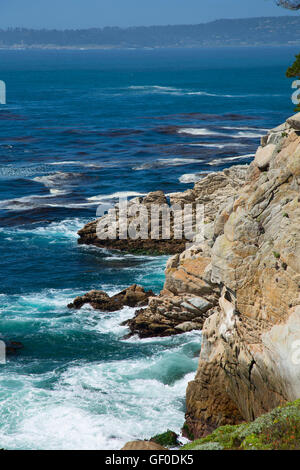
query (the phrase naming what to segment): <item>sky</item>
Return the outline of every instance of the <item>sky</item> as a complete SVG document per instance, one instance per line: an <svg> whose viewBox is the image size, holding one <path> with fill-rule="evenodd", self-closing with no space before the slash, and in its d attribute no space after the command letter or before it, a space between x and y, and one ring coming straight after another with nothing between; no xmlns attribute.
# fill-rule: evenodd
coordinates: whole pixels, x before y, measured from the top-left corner
<svg viewBox="0 0 300 470"><path fill-rule="evenodd" d="M55 28L59 29L70 28L82 28L112 26L129 27L127 26L180 24L196 24L222 18L239 18L265 16L299 15L299 12L291 12L276 6L275 0L146 0L0 0L0 28L15 27L42 28Z"/></svg>

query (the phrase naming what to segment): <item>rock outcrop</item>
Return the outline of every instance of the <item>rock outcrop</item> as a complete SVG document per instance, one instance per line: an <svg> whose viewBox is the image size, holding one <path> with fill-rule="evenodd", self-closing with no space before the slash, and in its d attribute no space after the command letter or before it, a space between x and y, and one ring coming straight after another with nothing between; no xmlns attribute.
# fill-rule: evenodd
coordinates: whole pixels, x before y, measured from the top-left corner
<svg viewBox="0 0 300 470"><path fill-rule="evenodd" d="M246 450L300 450L300 399L280 407L276 408L270 412L259 417L255 421L234 426L224 426L217 429L211 434L203 438L199 439L180 448L181 451L193 450L205 451L210 450L237 450L241 451Z"/></svg>
<svg viewBox="0 0 300 470"><path fill-rule="evenodd" d="M247 166L236 166L219 173L212 173L196 184L193 190L189 190L182 193L174 193L171 197L173 203L185 204L191 201L204 204L204 238L201 243L195 242L180 254L177 254L170 258L167 264L165 273L166 277L164 288L159 296L149 299L148 308L137 311L135 317L124 323L130 328L130 335L137 334L142 338L154 336L165 336L178 334L196 329L202 329L204 321L213 313L218 304L219 286L211 282L211 249L215 237L213 220L220 209L224 207L224 212L218 223L222 222L228 204L233 204L240 186L244 184Z"/></svg>
<svg viewBox="0 0 300 470"><path fill-rule="evenodd" d="M24 346L21 342L11 341L5 341L5 347L7 356L8 355L13 355L17 353L17 351L18 351L24 348Z"/></svg>
<svg viewBox="0 0 300 470"><path fill-rule="evenodd" d="M300 147L299 114L271 131L263 138L254 160L247 171L245 184L239 189L237 197L216 215L214 226L214 242L211 248L210 281L212 286L219 286L219 305L204 323L203 332L203 341L198 370L195 380L190 383L187 390L187 410L185 432L196 437L206 435L220 425L238 423L244 420L250 421L281 404L300 397L300 180ZM197 260L202 263L202 256Z"/></svg>
<svg viewBox="0 0 300 470"><path fill-rule="evenodd" d="M120 217L119 204L116 205L99 219L89 223L82 229L78 233L79 237L78 242L80 244L93 245L104 248L117 250L137 254L152 254L157 255L178 253L184 250L187 240L183 238L178 240L174 238L173 214L170 215L170 236L166 237L162 229L161 220L159 224L158 233L155 238L150 238L151 228L151 206L155 205L168 207L169 205L166 197L162 191L148 193L145 197L137 197L128 201L128 206L126 210L126 214ZM134 230L142 232L133 237L127 236L130 225ZM144 222L145 227L144 231L140 230L140 221ZM121 236L125 230L126 237Z"/></svg>
<svg viewBox="0 0 300 470"><path fill-rule="evenodd" d="M162 191L151 192L144 197L137 197L129 201L126 211L126 222L124 215L124 211L120 213L119 203L117 204L102 217L85 225L78 233L79 237L78 243L139 254L177 254L185 250L186 244L193 242L190 237L185 238L184 233L180 239L176 234L176 212L170 212L170 230L167 234L160 215L152 212L153 206L181 208L185 204L190 204L195 213L196 204L205 204L205 217L206 223L211 222L222 204L233 196L244 180L246 171L246 166L235 166L222 172L210 174L195 184L194 189L183 192L170 194L168 200ZM157 233L153 236L153 223L158 216L159 220ZM124 237L124 233L128 234L130 226L136 233L136 237L128 236ZM139 225L141 221L145 227L141 232Z"/></svg>
<svg viewBox="0 0 300 470"><path fill-rule="evenodd" d="M142 441L136 440L138 441L131 441L125 444L121 450L126 451L130 451L139 450L137 451L143 450L150 451L168 450L168 449L154 442L148 441Z"/></svg>
<svg viewBox="0 0 300 470"><path fill-rule="evenodd" d="M82 296L77 297L73 302L68 305L68 308L80 309L84 304L90 304L93 308L107 312L111 312L119 310L125 306L134 307L141 307L147 305L149 297L153 298L156 295L151 291L145 291L143 287L142 287L135 284L120 292L111 297L103 291L93 290Z"/></svg>
<svg viewBox="0 0 300 470"><path fill-rule="evenodd" d="M170 195L170 204L202 203L205 207L205 223L204 238L200 243L197 237L189 246L177 245L167 265L165 287L157 297L150 297L146 308L141 310L127 323L132 333L144 337L177 334L194 329L203 329L203 339L198 369L195 379L188 386L186 399L187 411L184 433L195 438L204 436L220 426L250 421L282 404L300 398L300 161L300 130L298 113L260 139L261 144L250 166L236 166L219 173L210 174L195 184L192 190ZM92 224L81 231L81 243L95 243L95 228ZM158 197L163 200L163 194L151 193L143 204ZM163 253L162 240L154 240L155 246ZM122 249L117 242L113 247ZM137 246L134 239L132 248Z"/></svg>

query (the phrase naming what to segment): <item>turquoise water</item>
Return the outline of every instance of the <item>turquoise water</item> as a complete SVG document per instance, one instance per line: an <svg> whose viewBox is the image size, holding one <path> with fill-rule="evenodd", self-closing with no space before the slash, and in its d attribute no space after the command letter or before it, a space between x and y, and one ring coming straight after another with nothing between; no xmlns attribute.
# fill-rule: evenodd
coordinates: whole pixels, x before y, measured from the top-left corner
<svg viewBox="0 0 300 470"><path fill-rule="evenodd" d="M107 314L85 307L79 311L70 311L65 307L74 297L91 289L102 289L112 294L135 282L159 292L163 284L166 258L134 256L77 245L77 230L95 217L97 206L106 201L114 202L120 192L132 196L161 188L167 193L191 188L198 173L222 169L234 163L249 163L262 135L292 113L290 82L283 75L298 48L268 49L151 50L147 51L0 51L0 79L7 81L8 105L0 107L0 242L1 251L0 330L2 337L24 342L24 349L0 368L0 447L10 449L119 449L128 439L145 438L169 428L179 431L184 419L186 386L196 371L201 340L200 331L163 339L122 339L128 330L119 323L134 315L134 309L126 308L119 312Z"/></svg>

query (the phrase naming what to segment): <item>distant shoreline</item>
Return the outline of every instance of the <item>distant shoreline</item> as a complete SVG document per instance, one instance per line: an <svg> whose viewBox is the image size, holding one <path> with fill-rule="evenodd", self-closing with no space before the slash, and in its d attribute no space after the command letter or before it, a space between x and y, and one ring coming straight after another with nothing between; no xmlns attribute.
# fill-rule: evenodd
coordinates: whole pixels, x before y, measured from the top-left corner
<svg viewBox="0 0 300 470"><path fill-rule="evenodd" d="M179 49L212 48L219 47L226 48L231 47L300 46L300 16L280 16L278 17L244 18L238 19L223 19L205 23L190 25L141 26L125 28L113 27L78 29L66 29L62 30L17 28L0 29L0 49L19 50L19 49L48 50L102 50L123 49L127 50L136 49L146 50L157 49Z"/></svg>
<svg viewBox="0 0 300 470"><path fill-rule="evenodd" d="M139 46L133 47L111 46L97 46L99 45L91 46L66 46L44 45L33 46L27 45L5 46L0 46L0 51L17 51L42 50L55 51L53 50L62 51L77 51L108 50L143 50L147 51L153 50L176 49L180 50L185 49L213 49L246 48L259 48L296 47L300 47L300 40L299 42L282 44L278 43L262 44L263 43L255 44L249 44L209 45L181 46L161 46L145 47Z"/></svg>

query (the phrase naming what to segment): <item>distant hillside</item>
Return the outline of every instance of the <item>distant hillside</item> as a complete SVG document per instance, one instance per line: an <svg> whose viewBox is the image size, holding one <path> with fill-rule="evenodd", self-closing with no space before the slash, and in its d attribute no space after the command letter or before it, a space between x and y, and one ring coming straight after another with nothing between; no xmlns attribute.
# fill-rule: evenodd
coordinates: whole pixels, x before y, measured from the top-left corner
<svg viewBox="0 0 300 470"><path fill-rule="evenodd" d="M194 25L132 27L124 29L117 27L106 27L102 29L95 28L82 30L35 30L19 28L0 30L0 47L104 47L133 48L156 47L184 47L217 46L268 45L277 45L300 44L300 17L290 16L283 17L272 17L225 20L218 20L209 23Z"/></svg>

